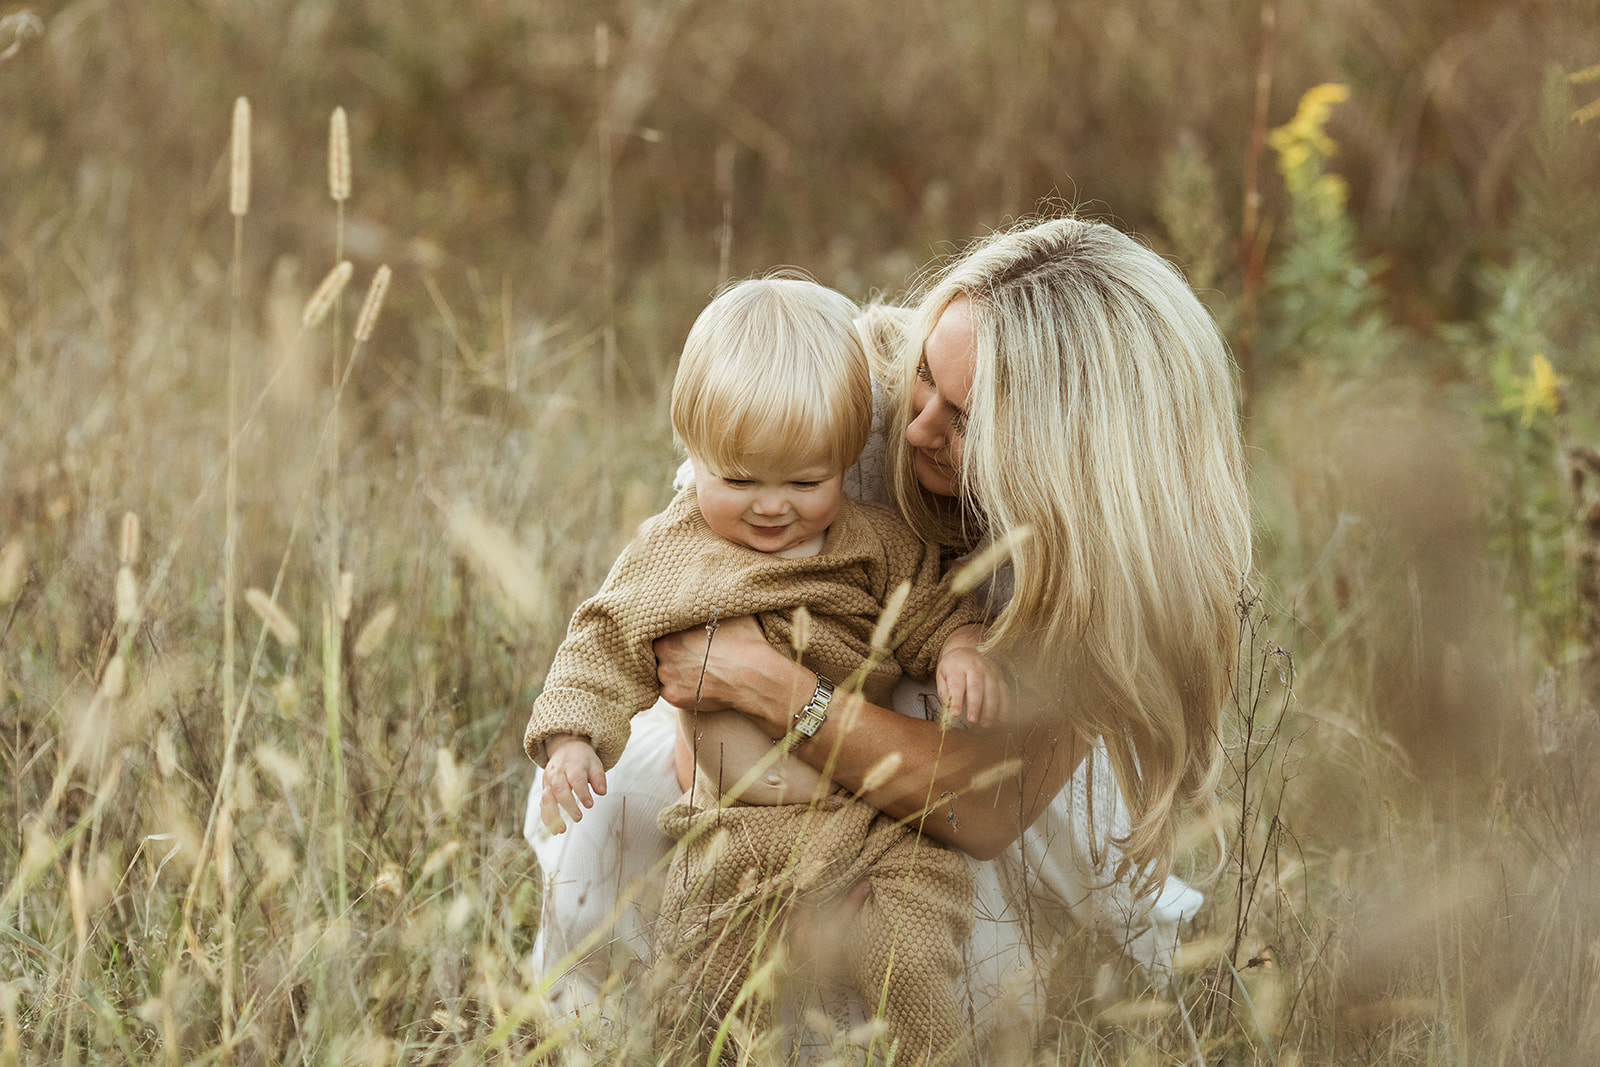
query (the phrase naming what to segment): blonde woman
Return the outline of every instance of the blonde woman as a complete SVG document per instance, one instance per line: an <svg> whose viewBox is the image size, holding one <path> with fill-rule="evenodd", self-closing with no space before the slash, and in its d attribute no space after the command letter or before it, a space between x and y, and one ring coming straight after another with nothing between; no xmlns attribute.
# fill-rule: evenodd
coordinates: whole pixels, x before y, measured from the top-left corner
<svg viewBox="0 0 1600 1067"><path fill-rule="evenodd" d="M932 278L909 313L879 308L863 320L881 352L887 401L880 452L868 445L856 486L870 497L880 484L919 536L955 559L990 542L1011 542L1013 566L995 582L998 604L984 648L1018 669L1022 719L1012 730L949 730L927 719L925 694L903 683L888 708L859 701L832 713L799 755L887 814L919 822L924 833L971 857L978 889L977 923L966 954L965 1004L981 1030L1031 1006L1067 914L1121 935L1135 957L1159 970L1171 949L1178 915L1195 905L1193 893L1168 877L1179 820L1209 800L1217 771L1216 722L1228 690L1239 594L1250 568L1250 524L1230 362L1216 327L1175 268L1132 239L1104 224L1062 217L996 234L973 244ZM658 810L677 795L670 729L647 736L636 721L628 775L633 824L585 820L586 859L573 862L571 834L539 849L548 889L535 965L563 966L603 941L568 977L567 990L581 1000L609 965L634 958L648 942L649 907L624 889L651 867L667 842L648 839L639 809ZM773 739L785 735L816 679L765 642L753 620L724 620L712 641L703 629L673 634L655 643L664 700L742 714ZM885 777L881 764L892 753L899 769Z"/></svg>

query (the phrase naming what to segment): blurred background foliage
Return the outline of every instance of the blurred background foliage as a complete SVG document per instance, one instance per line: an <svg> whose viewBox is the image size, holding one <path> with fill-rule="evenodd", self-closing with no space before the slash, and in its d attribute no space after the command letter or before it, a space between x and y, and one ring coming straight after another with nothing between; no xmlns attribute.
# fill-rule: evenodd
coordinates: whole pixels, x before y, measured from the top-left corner
<svg viewBox="0 0 1600 1067"><path fill-rule="evenodd" d="M409 263L464 288L469 268L495 295L506 276L525 315L597 321L598 125L608 125L624 350L629 363L668 360L685 319L717 279L724 197L733 200L732 274L797 262L853 295L897 289L936 250L1035 210L1046 197L1104 215L1190 261L1213 257L1216 286L1236 292L1236 244L1263 35L1260 3L1229 0L1103 4L960 0L598 3L474 0L455 4L297 1L31 4L45 31L10 57L0 87L7 152L0 164L8 240L14 247L46 221L91 220L136 278L218 252L228 100L249 95L256 113L256 206L248 252L258 291L276 257L327 258L329 206L320 183L327 112L337 103L351 113L357 157L356 250ZM1530 226L1579 248L1578 227L1529 217L1527 186L1552 177L1592 192L1593 166L1535 153L1545 69L1591 66L1594 5L1586 0L1374 3L1324 0L1277 10L1267 123L1286 122L1302 92L1323 81L1347 84L1352 97L1330 119L1338 154L1329 165L1349 185L1351 235L1377 272L1396 321L1425 333L1441 322L1478 318L1493 299L1477 281L1483 267L1505 261ZM1175 160L1206 175L1201 202L1162 203ZM1216 214L1208 248L1174 248L1179 213ZM1280 182L1259 175L1268 227L1288 213ZM609 71L596 74L596 25L610 27Z"/></svg>
<svg viewBox="0 0 1600 1067"><path fill-rule="evenodd" d="M0 847L5 940L19 978L0 984L0 1023L41 1063L96 1049L129 1058L229 1048L215 976L184 963L191 913L175 871L198 887L199 956L239 971L240 1000L260 1007L238 1039L264 1061L347 1058L355 1046L443 1059L521 1049L533 982L520 972L539 903L519 825L529 771L516 739L565 620L638 521L665 501L673 458L663 396L686 327L722 279L793 264L858 299L900 296L924 264L1034 211L1074 208L1132 231L1182 266L1227 333L1242 373L1263 597L1241 622L1241 694L1227 726L1230 861L1193 933L1224 938L1228 962L1181 975L1207 1053L1245 1063L1277 1048L1347 1062L1551 1062L1600 1041L1600 797L1600 403L1600 10L1593 0L1095 0L405 0L7 0L0 3L0 690L12 839ZM318 565L333 540L352 575L343 670L345 795L331 789L315 644L260 643L246 696L244 787L220 783L221 456L230 297L229 116L238 95L254 107L253 189L242 249L242 397L273 385L240 443L240 584L269 589L308 635L329 599ZM298 331L303 300L333 263L338 232L327 186L328 115L349 112L355 175L342 242L356 269L343 320L380 262L396 270L377 334L356 365L334 477L326 478L327 341ZM1120 994L1081 959L1065 960L1062 1033L1084 1062L1187 1061L1194 1029L1110 1026L1097 1012ZM230 787L243 898L231 904L208 873L195 815ZM143 615L133 642L115 601L119 518L129 509L144 519ZM347 794L352 855L337 878L316 818ZM94 695L117 650L128 655L125 705ZM367 890L346 914L330 915L328 887L344 876ZM146 852L157 828L179 840L167 874ZM243 950L213 935L236 921Z"/></svg>

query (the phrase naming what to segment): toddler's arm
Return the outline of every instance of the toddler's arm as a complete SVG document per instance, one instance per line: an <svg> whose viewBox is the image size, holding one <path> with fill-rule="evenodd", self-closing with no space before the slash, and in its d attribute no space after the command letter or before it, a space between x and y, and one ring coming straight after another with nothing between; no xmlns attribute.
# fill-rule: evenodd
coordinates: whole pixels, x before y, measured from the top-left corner
<svg viewBox="0 0 1600 1067"><path fill-rule="evenodd" d="M984 632L982 625L970 624L953 631L944 643L935 674L938 694L952 720L965 719L968 724L987 728L999 721L1010 721L1009 687L998 665L979 650Z"/></svg>
<svg viewBox="0 0 1600 1067"><path fill-rule="evenodd" d="M551 833L560 834L567 828L562 816L563 810L573 822L582 821L581 808L592 807L594 802L591 793L603 796L606 792L606 775L601 759L586 737L568 733L555 733L545 739L546 759L540 803L541 820Z"/></svg>

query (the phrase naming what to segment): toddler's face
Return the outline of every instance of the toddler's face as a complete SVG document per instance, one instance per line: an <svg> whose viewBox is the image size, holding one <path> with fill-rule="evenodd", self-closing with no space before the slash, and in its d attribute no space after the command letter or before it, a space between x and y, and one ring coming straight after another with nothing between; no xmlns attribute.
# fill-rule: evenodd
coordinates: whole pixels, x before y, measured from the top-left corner
<svg viewBox="0 0 1600 1067"><path fill-rule="evenodd" d="M710 529L719 536L757 551L787 557L811 556L820 551L825 532L835 519L841 502L843 473L822 453L813 456L752 462L747 471L718 471L691 455L699 507Z"/></svg>

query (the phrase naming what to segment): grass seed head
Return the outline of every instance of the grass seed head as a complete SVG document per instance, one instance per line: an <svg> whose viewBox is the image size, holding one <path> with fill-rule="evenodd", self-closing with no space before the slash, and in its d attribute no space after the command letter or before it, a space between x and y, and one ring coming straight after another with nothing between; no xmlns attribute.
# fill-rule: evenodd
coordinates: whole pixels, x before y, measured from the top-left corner
<svg viewBox="0 0 1600 1067"><path fill-rule="evenodd" d="M137 580L130 566L125 564L118 569L116 577L115 594L116 619L119 624L130 624L136 621L138 614L138 603L139 593Z"/></svg>
<svg viewBox="0 0 1600 1067"><path fill-rule="evenodd" d="M472 564L481 577L490 583L507 614L519 621L532 621L544 618L550 611L547 583L537 569L531 566L521 547L505 528L490 521L469 504L461 503L452 509L449 516L449 532L452 543Z"/></svg>
<svg viewBox="0 0 1600 1067"><path fill-rule="evenodd" d="M306 781L306 772L302 763L293 756L270 744L263 743L252 752L254 761L260 768L274 777L285 794L290 794Z"/></svg>
<svg viewBox="0 0 1600 1067"><path fill-rule="evenodd" d="M375 612L362 628L353 645L352 654L355 659L366 659L382 648L398 613L397 606L390 602Z"/></svg>
<svg viewBox="0 0 1600 1067"><path fill-rule="evenodd" d="M7 604L14 600L21 590L26 579L27 555L22 540L18 537L10 540L0 550L0 604Z"/></svg>
<svg viewBox="0 0 1600 1067"><path fill-rule="evenodd" d="M156 739L156 753L158 770L163 778L171 778L178 770L178 757L175 739L171 732L165 728L157 730Z"/></svg>
<svg viewBox="0 0 1600 1067"><path fill-rule="evenodd" d="M465 798L466 784L465 776L454 760L453 755L446 747L439 747L436 752L436 762L435 783L441 805L449 818L453 819L458 816Z"/></svg>
<svg viewBox="0 0 1600 1067"><path fill-rule="evenodd" d="M812 618L805 605L800 605L793 611L791 643L797 657L802 657L809 644L812 631Z"/></svg>
<svg viewBox="0 0 1600 1067"><path fill-rule="evenodd" d="M990 576L1009 559L1017 548L1032 536L1032 527L1020 526L980 552L957 571L951 580L951 590L956 596L964 595Z"/></svg>
<svg viewBox="0 0 1600 1067"><path fill-rule="evenodd" d="M341 203L349 197L351 184L351 164L348 127L345 109L341 106L335 108L330 119L329 152L329 182L331 199Z"/></svg>
<svg viewBox="0 0 1600 1067"><path fill-rule="evenodd" d="M869 769L862 782L861 793L869 792L885 785L898 773L904 761L900 752L889 752Z"/></svg>
<svg viewBox="0 0 1600 1067"><path fill-rule="evenodd" d="M102 676L98 691L100 696L107 701L116 701L124 694L126 686L126 665L121 654L113 656L108 663Z"/></svg>
<svg viewBox="0 0 1600 1067"><path fill-rule="evenodd" d="M335 598L335 609L337 616L341 622L349 621L353 603L354 576L352 571L341 571Z"/></svg>
<svg viewBox="0 0 1600 1067"><path fill-rule="evenodd" d="M250 191L250 107L247 98L241 96L236 100L233 115L230 180L230 212L236 217L245 215L248 211Z"/></svg>
<svg viewBox="0 0 1600 1067"><path fill-rule="evenodd" d="M88 934L87 901L81 869L75 857L68 865L68 890L69 904L76 936L80 951L86 943Z"/></svg>
<svg viewBox="0 0 1600 1067"><path fill-rule="evenodd" d="M301 319L303 326L309 329L319 325L327 315L347 285L353 273L353 266L350 261L342 261L331 269L305 304Z"/></svg>
<svg viewBox="0 0 1600 1067"><path fill-rule="evenodd" d="M369 340L375 326L391 277L391 269L386 264L379 267L368 289L355 329L355 338L359 343Z"/></svg>
<svg viewBox="0 0 1600 1067"><path fill-rule="evenodd" d="M129 511L124 514L121 529L119 561L124 566L132 566L137 563L140 549L140 540L141 536L140 521L136 513Z"/></svg>
<svg viewBox="0 0 1600 1067"><path fill-rule="evenodd" d="M878 650L886 649L894 626L904 606L910 590L910 583L906 581L901 583L890 595L886 601L871 637L871 648Z"/></svg>
<svg viewBox="0 0 1600 1067"><path fill-rule="evenodd" d="M17 879L26 885L55 861L56 840L50 835L43 819L38 817L29 817L26 821L23 854L18 868Z"/></svg>
<svg viewBox="0 0 1600 1067"><path fill-rule="evenodd" d="M297 648L300 637L298 628L283 609L267 594L261 589L253 587L246 591L246 601L267 628L280 643L289 648Z"/></svg>
<svg viewBox="0 0 1600 1067"><path fill-rule="evenodd" d="M274 687L273 692L279 713L286 718L292 719L298 716L301 705L301 696L298 684L292 675L285 675Z"/></svg>

